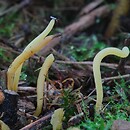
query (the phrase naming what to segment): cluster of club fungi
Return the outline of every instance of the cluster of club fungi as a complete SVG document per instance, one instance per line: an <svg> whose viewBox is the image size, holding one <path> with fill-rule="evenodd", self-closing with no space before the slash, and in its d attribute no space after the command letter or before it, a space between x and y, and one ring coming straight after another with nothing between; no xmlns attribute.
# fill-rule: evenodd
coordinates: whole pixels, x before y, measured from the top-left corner
<svg viewBox="0 0 130 130"><path fill-rule="evenodd" d="M21 72L22 67L24 62L32 56L39 51L49 43L55 36L55 35L46 36L49 34L53 27L55 23L56 19L52 17L51 21L50 22L44 31L32 41L31 41L23 51L12 63L9 68L7 72L7 89L11 91L17 92L18 90L18 85L19 79ZM100 51L95 57L93 63L93 70L95 83L97 96L95 111L96 109L96 113L100 113L101 109L102 109L103 95L102 81L101 79L100 66L101 60L108 55L114 55L123 58L127 57L129 55L129 51L128 47L125 47L121 50L113 47L109 47ZM45 60L41 68L37 81L37 106L34 116L39 116L42 110L43 104L43 96L45 79L48 73L48 71L52 64L53 64L54 58L53 54L50 54ZM56 123L54 119L55 115L56 112L55 111L52 117L53 118L51 122L54 127L52 128L57 129L55 128L60 126L58 125L59 123L61 128L62 127L60 122ZM62 116L61 118L59 115L60 121L62 121L64 113L62 108L62 114L58 114ZM58 120L58 117L57 118Z"/></svg>

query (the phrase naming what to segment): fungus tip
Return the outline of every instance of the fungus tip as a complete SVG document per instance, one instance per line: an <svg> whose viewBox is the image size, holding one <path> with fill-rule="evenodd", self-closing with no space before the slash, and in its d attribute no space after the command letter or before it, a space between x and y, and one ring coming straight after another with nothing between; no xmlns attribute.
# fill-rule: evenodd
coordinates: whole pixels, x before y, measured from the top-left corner
<svg viewBox="0 0 130 130"><path fill-rule="evenodd" d="M55 55L51 54L47 57L53 60L54 62L54 56Z"/></svg>
<svg viewBox="0 0 130 130"><path fill-rule="evenodd" d="M125 47L122 48L122 51L126 54L126 58L128 56L130 52L129 53L129 48L125 46Z"/></svg>
<svg viewBox="0 0 130 130"><path fill-rule="evenodd" d="M57 20L57 18L53 16L50 16L51 19L56 20Z"/></svg>

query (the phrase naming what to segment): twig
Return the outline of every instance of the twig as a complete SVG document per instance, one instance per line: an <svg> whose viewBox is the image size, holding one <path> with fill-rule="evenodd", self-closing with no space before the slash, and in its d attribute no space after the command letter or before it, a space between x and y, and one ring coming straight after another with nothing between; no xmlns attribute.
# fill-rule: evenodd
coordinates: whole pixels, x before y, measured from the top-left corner
<svg viewBox="0 0 130 130"><path fill-rule="evenodd" d="M22 86L24 87L18 87L18 91L21 91L32 92L36 93L36 88L35 87L31 87L27 86L28 87Z"/></svg>
<svg viewBox="0 0 130 130"><path fill-rule="evenodd" d="M50 119L53 113L51 113L37 120L22 128L19 130L28 130L35 129L35 130L39 128L46 123L47 120L51 120Z"/></svg>
<svg viewBox="0 0 130 130"><path fill-rule="evenodd" d="M116 76L105 78L102 79L103 83L105 81L118 79L125 78L126 78L130 77L130 74L125 74L127 75L122 75Z"/></svg>
<svg viewBox="0 0 130 130"><path fill-rule="evenodd" d="M93 65L93 62L91 61L80 62L66 61L57 60L54 62L62 64L75 64L88 65ZM107 63L103 62L102 61L101 66L103 66L114 69L118 67L118 64L112 63ZM130 69L130 66L126 65L125 68Z"/></svg>

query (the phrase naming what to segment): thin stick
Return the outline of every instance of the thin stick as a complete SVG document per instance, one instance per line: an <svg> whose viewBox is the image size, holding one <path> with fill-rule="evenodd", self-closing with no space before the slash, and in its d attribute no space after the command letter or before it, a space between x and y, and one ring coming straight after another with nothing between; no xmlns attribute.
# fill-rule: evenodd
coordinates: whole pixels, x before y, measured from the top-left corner
<svg viewBox="0 0 130 130"><path fill-rule="evenodd" d="M50 120L51 117L53 113L51 113L37 120L22 128L19 130L28 130L32 128L33 129L38 129L38 127L39 127L46 123L46 120Z"/></svg>
<svg viewBox="0 0 130 130"><path fill-rule="evenodd" d="M74 64L87 65L93 65L93 62L91 61L79 62L67 61L55 60L56 63L67 64ZM119 66L117 65L119 64L111 63L107 63L103 62L102 61L101 66L112 68L114 69ZM124 66L125 68L130 69L130 66L128 65Z"/></svg>
<svg viewBox="0 0 130 130"><path fill-rule="evenodd" d="M125 74L127 75L124 75L120 76L122 75L110 77L102 79L103 83L105 81L117 79L126 78L130 77L130 74Z"/></svg>

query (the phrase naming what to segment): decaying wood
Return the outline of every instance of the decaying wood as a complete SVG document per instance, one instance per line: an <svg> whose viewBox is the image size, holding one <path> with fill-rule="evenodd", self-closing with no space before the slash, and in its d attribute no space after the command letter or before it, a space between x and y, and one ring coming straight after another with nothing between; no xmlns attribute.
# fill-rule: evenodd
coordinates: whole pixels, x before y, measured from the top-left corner
<svg viewBox="0 0 130 130"><path fill-rule="evenodd" d="M2 104L0 104L0 112L2 115L1 120L5 123L11 128L12 128L17 121L17 109L18 95L16 92L8 90L4 90L4 92L3 90L5 98Z"/></svg>
<svg viewBox="0 0 130 130"><path fill-rule="evenodd" d="M108 6L104 5L105 6L102 6L94 10L88 14L81 17L80 18L79 20L70 25L66 27L63 34L63 38L61 39L65 38L69 39L71 37L78 32L79 32L89 27L95 23L96 22L96 18L99 17L103 17L107 15L110 11L110 8Z"/></svg>
<svg viewBox="0 0 130 130"><path fill-rule="evenodd" d="M96 18L99 17L101 18L107 16L110 11L110 10L109 6L105 5L100 7L99 7L88 14L86 15L84 15L81 17L76 21L66 27L65 28L63 33L62 36L54 38L45 48L44 47L40 53L43 55L47 54L51 49L52 48L58 44L60 43L64 43L68 41L66 40L68 40L78 32L82 31L87 28L94 24L96 22Z"/></svg>

